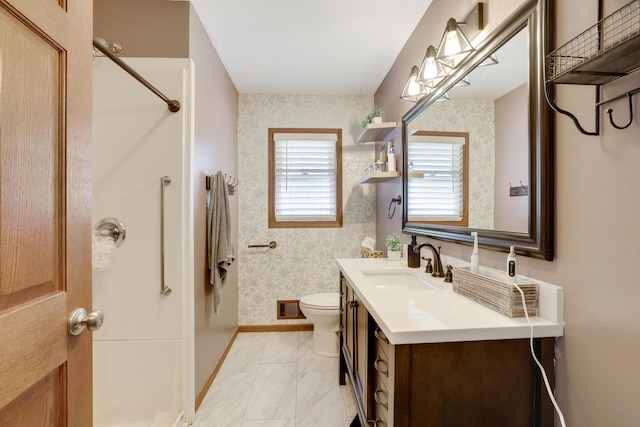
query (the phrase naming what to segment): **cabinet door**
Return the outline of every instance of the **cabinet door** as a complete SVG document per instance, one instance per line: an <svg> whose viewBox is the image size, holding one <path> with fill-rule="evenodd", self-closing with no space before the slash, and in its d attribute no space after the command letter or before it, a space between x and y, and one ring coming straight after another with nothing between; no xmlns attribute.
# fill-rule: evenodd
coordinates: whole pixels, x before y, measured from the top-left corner
<svg viewBox="0 0 640 427"><path fill-rule="evenodd" d="M368 329L369 321L368 323L369 314L366 308L359 298L354 293L355 331L356 344L355 351L355 371L357 386L362 397L362 405L369 420L371 412L370 394L369 386L371 383L369 377L369 361L372 356L369 346L370 342Z"/></svg>
<svg viewBox="0 0 640 427"><path fill-rule="evenodd" d="M371 348L373 332L369 330L369 314L365 307L344 277L341 277L341 344L342 348L340 364L341 381L344 374L349 374L357 403L361 420L363 424L372 414L371 381L370 376L372 371L368 368L372 361L372 353Z"/></svg>
<svg viewBox="0 0 640 427"><path fill-rule="evenodd" d="M348 373L347 368L347 363L351 364L351 358L348 345L347 344L351 333L347 327L347 315L348 311L347 307L348 303L348 288L344 276L340 273L340 327L339 332L340 347L339 356L339 385L346 385L346 377Z"/></svg>
<svg viewBox="0 0 640 427"><path fill-rule="evenodd" d="M343 298L344 302L344 307L342 308L343 326L343 342L344 356L348 365L355 371L355 365L354 361L355 355L354 349L355 347L355 336L354 332L355 316L354 305L355 303L353 298L354 294L352 289L348 286L344 286L344 294ZM346 285L346 281L342 282Z"/></svg>

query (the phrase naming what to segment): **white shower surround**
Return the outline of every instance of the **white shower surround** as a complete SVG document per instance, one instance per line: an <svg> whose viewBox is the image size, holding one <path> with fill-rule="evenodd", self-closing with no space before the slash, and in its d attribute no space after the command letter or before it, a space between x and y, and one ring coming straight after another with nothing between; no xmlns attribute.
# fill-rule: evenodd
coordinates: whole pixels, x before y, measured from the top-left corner
<svg viewBox="0 0 640 427"><path fill-rule="evenodd" d="M193 339L193 212L191 172L192 157L192 63L185 59L126 58L126 62L169 97L178 99L182 105L180 112L171 114L161 100L107 58L95 58L94 63L93 188L92 223L104 217L117 217L124 223L127 233L123 245L114 252L110 269L93 273L93 307L104 310L105 320L101 329L93 333L94 365L94 426L175 426L184 411L187 418L193 415ZM172 179L165 191L165 258L166 284L173 290L170 296L160 295L160 177L166 175Z"/></svg>
<svg viewBox="0 0 640 427"><path fill-rule="evenodd" d="M359 184L358 179L363 175L363 168L374 160L374 144L356 144L356 139L361 131L361 122L373 105L373 96L250 94L239 94L238 152L240 189L238 193L239 215L238 273L239 277L239 325L269 325L310 322L297 320L277 320L275 303L279 299L297 299L307 294L322 292L338 292L340 274L335 258L360 257L360 244L366 236L375 237L375 184ZM268 228L268 128L342 128L342 178L343 228L284 229ZM274 239L278 245L277 249L249 249L248 244L264 244Z"/></svg>

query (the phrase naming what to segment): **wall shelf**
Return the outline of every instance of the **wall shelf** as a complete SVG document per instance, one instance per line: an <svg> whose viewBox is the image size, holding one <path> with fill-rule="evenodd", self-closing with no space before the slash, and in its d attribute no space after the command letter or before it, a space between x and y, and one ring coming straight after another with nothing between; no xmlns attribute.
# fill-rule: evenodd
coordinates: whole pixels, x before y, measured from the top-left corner
<svg viewBox="0 0 640 427"><path fill-rule="evenodd" d="M546 83L559 84L595 85L599 87L613 80L637 71L640 67L640 0L634 0L600 21L563 45L549 53L546 58ZM613 127L623 129L629 126L633 119L633 108L630 96L640 91L638 88L617 97L602 101L596 100L596 118L595 131L591 132L585 130L573 114L559 107L549 99L549 104L555 111L571 118L581 133L594 136L600 134L600 122L599 113L602 106L618 99L628 97L630 121L624 125L619 125L614 122L611 107L606 111ZM602 11L602 0L598 9Z"/></svg>
<svg viewBox="0 0 640 427"><path fill-rule="evenodd" d="M357 139L357 143L362 143L383 141L387 141L391 133L397 126L397 122L385 122L381 123L370 123L367 128L363 129Z"/></svg>
<svg viewBox="0 0 640 427"><path fill-rule="evenodd" d="M600 21L582 33L549 54L547 58L548 81L554 83L590 85L598 85L607 83L614 79L629 74L640 67L640 0L635 0Z"/></svg>
<svg viewBox="0 0 640 427"><path fill-rule="evenodd" d="M369 183L374 183L387 181L395 178L400 177L401 173L397 171L395 172L370 172L361 177L359 181L360 184Z"/></svg>

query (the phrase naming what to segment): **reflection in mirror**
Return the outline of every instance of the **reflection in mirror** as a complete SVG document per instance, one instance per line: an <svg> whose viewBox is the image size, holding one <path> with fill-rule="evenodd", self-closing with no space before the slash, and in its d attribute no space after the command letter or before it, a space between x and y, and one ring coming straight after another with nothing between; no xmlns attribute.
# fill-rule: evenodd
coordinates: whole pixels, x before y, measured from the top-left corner
<svg viewBox="0 0 640 427"><path fill-rule="evenodd" d="M492 56L498 62L490 66L478 66L465 77L469 85L457 85L447 92L450 101L435 103L419 115L409 124L407 160L409 166L407 201L409 221L526 233L528 229L529 215L528 197L510 197L510 184L528 183L529 179L528 136L528 30L524 27ZM457 145L446 134L468 134L469 165L461 161L464 143ZM463 213L463 207L468 200L468 219ZM464 192L462 184L465 180L470 183Z"/></svg>
<svg viewBox="0 0 640 427"><path fill-rule="evenodd" d="M407 151L408 155L408 175L407 198L410 202L407 206L407 216L409 221L445 225L468 226L468 189L469 175L468 171L469 157L469 132L435 132L419 130L408 137Z"/></svg>
<svg viewBox="0 0 640 427"><path fill-rule="evenodd" d="M551 152L552 123L544 96L543 58L550 35L545 26L550 21L546 0L528 0L476 47L476 51L435 88L415 105L403 118L404 196L406 201L403 208L403 232L468 244L472 243L471 231L478 231L479 243L484 248L505 251L513 244L519 254L551 260L553 256L553 159ZM453 135L466 135L464 146L468 152L468 160L459 165L452 142ZM424 206L434 207L433 192L441 199L449 199L447 210L425 214ZM448 144L450 149L445 158L433 151L425 160L426 145ZM511 191L511 187L528 187L528 193ZM431 194L422 190L430 185ZM458 84L465 78L469 84ZM448 101L439 102L445 95Z"/></svg>

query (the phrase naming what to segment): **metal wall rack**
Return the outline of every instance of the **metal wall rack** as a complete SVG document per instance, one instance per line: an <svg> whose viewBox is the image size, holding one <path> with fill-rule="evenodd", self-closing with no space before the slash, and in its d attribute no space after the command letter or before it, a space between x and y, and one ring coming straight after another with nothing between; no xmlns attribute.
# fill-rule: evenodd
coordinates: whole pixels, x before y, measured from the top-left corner
<svg viewBox="0 0 640 427"><path fill-rule="evenodd" d="M598 0L598 22L576 37L547 55L545 94L552 109L571 118L580 132L586 135L600 135L600 110L605 104L627 97L629 107L629 121L623 125L615 124L612 108L606 109L611 125L617 129L626 129L633 122L633 109L632 96L640 91L640 87L606 100L601 100L601 86L614 80L640 69L640 0L634 0L603 19L603 0ZM586 131L575 115L557 106L550 96L548 88L550 84L596 85L595 120L595 131Z"/></svg>

